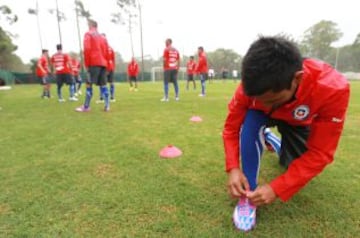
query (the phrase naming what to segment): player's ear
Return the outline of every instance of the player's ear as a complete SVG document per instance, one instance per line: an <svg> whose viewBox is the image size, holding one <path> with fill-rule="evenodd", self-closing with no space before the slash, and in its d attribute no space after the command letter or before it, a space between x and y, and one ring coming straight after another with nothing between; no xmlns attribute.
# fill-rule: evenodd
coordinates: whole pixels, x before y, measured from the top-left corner
<svg viewBox="0 0 360 238"><path fill-rule="evenodd" d="M297 84L295 85L299 85L302 80L304 72L302 71L299 71L295 72L295 74L293 82Z"/></svg>

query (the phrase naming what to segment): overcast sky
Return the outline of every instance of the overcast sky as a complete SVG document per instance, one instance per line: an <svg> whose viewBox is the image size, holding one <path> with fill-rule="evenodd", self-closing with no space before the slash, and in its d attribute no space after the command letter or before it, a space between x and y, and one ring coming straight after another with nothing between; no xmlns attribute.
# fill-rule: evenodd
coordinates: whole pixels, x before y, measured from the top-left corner
<svg viewBox="0 0 360 238"><path fill-rule="evenodd" d="M140 0L142 7L144 55L150 55L154 58L161 56L164 46L165 39L169 37L173 39L173 44L182 54L189 55L194 53L198 46L203 46L206 51L213 51L219 48L233 49L237 53L244 55L249 46L259 35L272 35L280 33L285 33L298 40L308 28L322 20L330 20L336 23L344 35L334 46L340 46L352 43L360 30L360 0L303 0L299 1L289 0L222 0L218 1L204 0ZM4 28L19 36L13 41L18 47L16 54L22 58L25 64L32 58L39 57L40 47L39 35L37 30L36 17L27 13L29 8L35 8L37 0L0 0L0 5L8 5L19 18L18 22L11 26L5 25L3 21L1 23ZM120 53L126 62L131 58L131 48L129 32L126 26L111 23L111 13L117 12L116 0L82 0L86 9L90 11L93 17L98 23L99 32L105 33L111 46ZM43 48L49 49L51 54L55 52L55 46L59 41L58 29L55 15L49 14L48 9L56 9L56 0L38 0L40 11L39 15L42 34ZM64 51L79 51L79 44L76 26L74 6L74 0L58 0L59 9L65 13L68 20L61 22L61 28ZM133 35L135 56L141 56L139 21L134 27ZM80 20L81 38L87 30L86 21Z"/></svg>

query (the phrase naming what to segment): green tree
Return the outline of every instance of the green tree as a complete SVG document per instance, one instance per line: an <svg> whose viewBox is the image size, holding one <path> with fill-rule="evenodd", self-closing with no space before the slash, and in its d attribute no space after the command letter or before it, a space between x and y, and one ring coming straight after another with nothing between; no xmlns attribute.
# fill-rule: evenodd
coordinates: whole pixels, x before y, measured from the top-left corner
<svg viewBox="0 0 360 238"><path fill-rule="evenodd" d="M17 46L13 44L11 37L14 37L14 35L7 31L5 31L3 27L0 27L0 68L13 71L17 71L22 72L27 70L26 66L23 63L20 58L13 53L17 50ZM18 18L16 14L14 14L10 8L3 4L0 8L0 21L1 25L9 24L11 25L17 22Z"/></svg>
<svg viewBox="0 0 360 238"><path fill-rule="evenodd" d="M228 69L230 73L233 70L240 70L241 66L242 57L237 53L234 51L230 49L226 49L220 48L221 49L217 49L213 52L207 52L209 68L213 68L215 71L219 73L224 68Z"/></svg>
<svg viewBox="0 0 360 238"><path fill-rule="evenodd" d="M355 39L353 44L351 45L352 59L352 71L360 72L360 33L358 33Z"/></svg>
<svg viewBox="0 0 360 238"><path fill-rule="evenodd" d="M129 30L130 39L132 54L133 57L134 55L134 50L132 32L133 27L134 23L133 19L137 18L137 14L135 14L136 8L136 1L134 0L117 0L116 3L118 7L118 11L114 13L111 14L111 22L115 24L122 25L127 25Z"/></svg>
<svg viewBox="0 0 360 238"><path fill-rule="evenodd" d="M81 72L84 72L84 66L83 53L81 36L80 32L79 17L86 18L84 19L89 20L91 16L90 12L87 10L85 8L81 0L75 0L75 7L76 19L78 38L79 48L79 52L81 64Z"/></svg>
<svg viewBox="0 0 360 238"><path fill-rule="evenodd" d="M86 10L84 6L84 5L81 0L75 0L75 8L76 12L79 17L82 17L86 19L90 19L91 18L91 14L90 11Z"/></svg>
<svg viewBox="0 0 360 238"><path fill-rule="evenodd" d="M115 71L120 72L126 72L126 66L121 54L118 52L113 53L115 54Z"/></svg>
<svg viewBox="0 0 360 238"><path fill-rule="evenodd" d="M13 23L17 22L18 19L17 15L13 13L11 9L7 6L6 5L2 5L1 7L0 5L0 20L1 20L5 19L9 24L13 24Z"/></svg>
<svg viewBox="0 0 360 238"><path fill-rule="evenodd" d="M331 44L337 41L342 37L343 33L337 28L337 24L331 21L322 20L308 29L306 30L300 43L300 47L304 55L311 57L319 58L319 59L327 61L333 61L332 57L332 49Z"/></svg>

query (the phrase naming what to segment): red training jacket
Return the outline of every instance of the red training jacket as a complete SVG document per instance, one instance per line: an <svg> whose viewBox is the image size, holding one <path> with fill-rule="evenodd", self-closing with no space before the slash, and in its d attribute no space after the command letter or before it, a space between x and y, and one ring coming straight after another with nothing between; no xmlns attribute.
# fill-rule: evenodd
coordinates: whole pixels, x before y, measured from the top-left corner
<svg viewBox="0 0 360 238"><path fill-rule="evenodd" d="M79 61L77 59L73 58L71 59L72 73L74 76L78 76L80 71L81 66Z"/></svg>
<svg viewBox="0 0 360 238"><path fill-rule="evenodd" d="M137 76L139 72L139 68L137 63L136 61L132 61L128 64L127 71L128 75L131 76Z"/></svg>
<svg viewBox="0 0 360 238"><path fill-rule="evenodd" d="M180 59L180 57L179 53L174 47L170 46L168 47L166 47L163 53L164 66L164 70L178 69L178 63Z"/></svg>
<svg viewBox="0 0 360 238"><path fill-rule="evenodd" d="M51 62L55 70L55 73L58 74L70 74L71 72L71 60L69 55L61 52L56 52L51 58Z"/></svg>
<svg viewBox="0 0 360 238"><path fill-rule="evenodd" d="M270 185L276 194L284 201L288 200L314 177L322 171L326 165L333 161L335 151L343 128L346 111L348 106L350 90L348 80L342 75L325 63L311 59L305 59L303 63L303 68L304 74L301 82L295 95L295 100L278 108L271 114L271 118L279 119L284 121L291 125L307 126L311 126L310 134L306 145L308 150L289 165L287 171L270 182ZM234 168L239 168L239 134L247 109L256 109L269 114L270 109L263 106L260 102L253 98L246 96L240 84L228 105L229 111L225 123L223 133L223 138L225 151L226 171L229 171Z"/></svg>
<svg viewBox="0 0 360 238"><path fill-rule="evenodd" d="M115 54L113 49L111 48L113 47L108 46L108 53L107 57L108 55L107 62L107 71L111 72L114 71L115 67Z"/></svg>
<svg viewBox="0 0 360 238"><path fill-rule="evenodd" d="M46 76L49 73L48 60L46 56L42 55L40 59L38 60L36 70L36 74L38 77L42 77ZM42 67L45 71L45 72L39 67L42 66Z"/></svg>
<svg viewBox="0 0 360 238"><path fill-rule="evenodd" d="M207 58L205 52L201 52L203 53L199 53L198 58L199 56L198 60L197 69L196 67L196 72L201 74L206 73L206 74L208 73L208 69Z"/></svg>
<svg viewBox="0 0 360 238"><path fill-rule="evenodd" d="M102 35L98 33L96 28L90 28L90 29L86 34L85 32L84 41L84 62L87 69L91 66L98 66L107 67L108 51L108 45L106 39Z"/></svg>
<svg viewBox="0 0 360 238"><path fill-rule="evenodd" d="M196 69L196 62L193 60L191 60L187 62L187 74L189 75L193 75L195 73Z"/></svg>

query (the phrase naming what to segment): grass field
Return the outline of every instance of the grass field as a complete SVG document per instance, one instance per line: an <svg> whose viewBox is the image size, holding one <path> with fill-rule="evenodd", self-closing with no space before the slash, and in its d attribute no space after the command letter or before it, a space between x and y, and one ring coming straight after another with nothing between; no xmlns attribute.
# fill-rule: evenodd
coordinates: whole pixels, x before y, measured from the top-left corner
<svg viewBox="0 0 360 238"><path fill-rule="evenodd" d="M335 160L322 174L314 179L290 201L286 203L278 201L271 205L259 209L256 229L246 235L235 230L230 220L236 201L229 198L226 191L226 178L221 133L227 110L227 104L237 85L230 81L226 83L216 82L208 85L208 95L204 98L198 97L199 91L185 91L181 82L180 102L173 101L173 87L169 88L172 101L160 104L163 86L159 83L142 83L139 92L129 92L127 84L116 84L117 102L113 103L109 113L102 112L102 106L92 102L92 112L83 114L73 110L83 102L58 103L55 96L50 100L40 100L40 85L14 86L12 90L0 92L0 199L0 237L199 237L360 237L360 82L353 82L351 100L346 126ZM282 172L275 155L266 152L263 159L260 182L268 181ZM159 149L171 143L183 150L183 155L179 158L167 160L158 157ZM203 117L203 123L193 123L188 120L193 114ZM95 100L99 96L96 89Z"/></svg>

